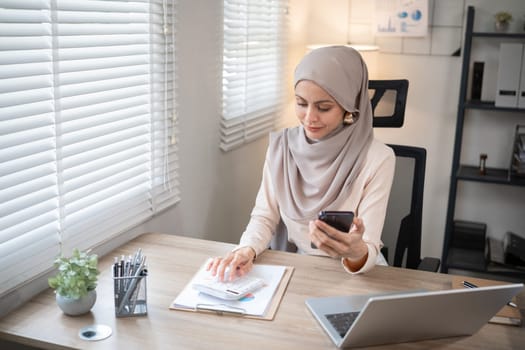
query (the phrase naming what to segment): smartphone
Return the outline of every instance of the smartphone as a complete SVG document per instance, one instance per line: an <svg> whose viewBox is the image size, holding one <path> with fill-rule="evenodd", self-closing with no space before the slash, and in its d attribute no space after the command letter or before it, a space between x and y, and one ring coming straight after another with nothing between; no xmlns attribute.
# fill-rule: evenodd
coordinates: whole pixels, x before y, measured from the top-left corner
<svg viewBox="0 0 525 350"><path fill-rule="evenodd" d="M340 231L345 232L349 232L351 226L353 221L354 215L353 211L321 211L318 216L319 220L320 220L326 223ZM316 245L311 242L311 248L317 249Z"/></svg>

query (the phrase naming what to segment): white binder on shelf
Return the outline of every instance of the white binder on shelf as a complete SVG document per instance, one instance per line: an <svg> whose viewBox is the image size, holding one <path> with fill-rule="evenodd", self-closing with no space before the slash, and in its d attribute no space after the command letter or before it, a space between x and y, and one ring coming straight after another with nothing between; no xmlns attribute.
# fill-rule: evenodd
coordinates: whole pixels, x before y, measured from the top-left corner
<svg viewBox="0 0 525 350"><path fill-rule="evenodd" d="M519 91L518 96L518 107L520 108L524 108L525 110L525 45L521 45L523 46L522 56L521 67L521 78Z"/></svg>
<svg viewBox="0 0 525 350"><path fill-rule="evenodd" d="M518 94L520 87L521 74L523 57L523 44L519 43L501 43L500 45L497 87L495 101L495 106L500 107L518 107Z"/></svg>

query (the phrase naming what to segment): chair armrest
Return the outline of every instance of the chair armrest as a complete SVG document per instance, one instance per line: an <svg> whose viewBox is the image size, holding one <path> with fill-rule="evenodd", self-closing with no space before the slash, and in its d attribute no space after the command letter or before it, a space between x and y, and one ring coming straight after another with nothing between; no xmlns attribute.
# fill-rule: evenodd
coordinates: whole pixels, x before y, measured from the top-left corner
<svg viewBox="0 0 525 350"><path fill-rule="evenodd" d="M426 257L425 256L418 266L418 270L434 272L437 272L440 266L440 259L436 258Z"/></svg>

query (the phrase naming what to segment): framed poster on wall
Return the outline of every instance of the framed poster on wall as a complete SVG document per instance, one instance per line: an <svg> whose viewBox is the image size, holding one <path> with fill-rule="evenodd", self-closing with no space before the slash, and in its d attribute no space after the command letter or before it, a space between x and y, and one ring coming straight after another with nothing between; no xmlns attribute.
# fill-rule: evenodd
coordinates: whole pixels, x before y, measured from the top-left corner
<svg viewBox="0 0 525 350"><path fill-rule="evenodd" d="M374 31L376 36L399 36L422 37L428 35L429 15L428 0L375 0L375 29Z"/></svg>

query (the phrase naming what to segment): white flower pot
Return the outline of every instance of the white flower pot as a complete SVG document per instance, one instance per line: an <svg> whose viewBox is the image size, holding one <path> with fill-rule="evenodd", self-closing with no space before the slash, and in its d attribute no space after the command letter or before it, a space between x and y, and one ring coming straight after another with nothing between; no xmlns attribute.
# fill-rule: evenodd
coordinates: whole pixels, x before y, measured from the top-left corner
<svg viewBox="0 0 525 350"><path fill-rule="evenodd" d="M509 22L497 22L496 20L495 25L495 31L498 32L507 32L509 28Z"/></svg>
<svg viewBox="0 0 525 350"><path fill-rule="evenodd" d="M56 296L56 301L58 305L64 313L71 316L75 316L84 314L90 311L95 303L96 299L96 290L88 291L88 294L84 296L79 299L74 299L67 297L62 296L57 293Z"/></svg>

